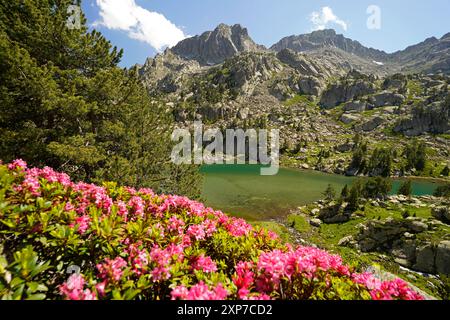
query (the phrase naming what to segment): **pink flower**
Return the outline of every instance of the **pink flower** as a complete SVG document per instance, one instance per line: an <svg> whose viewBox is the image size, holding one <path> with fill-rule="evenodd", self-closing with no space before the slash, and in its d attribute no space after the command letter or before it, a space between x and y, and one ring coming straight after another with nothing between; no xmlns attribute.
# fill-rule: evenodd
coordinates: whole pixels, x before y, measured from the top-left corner
<svg viewBox="0 0 450 320"><path fill-rule="evenodd" d="M242 262L242 261L237 264L236 268L236 274L233 278L233 283L237 286L238 290L238 296L242 299L246 297L249 293L249 288L253 285L254 279L254 273L252 272L253 264L250 262Z"/></svg>
<svg viewBox="0 0 450 320"><path fill-rule="evenodd" d="M149 196L153 196L155 195L153 191L154 190L152 190L148 188L142 188L137 192L140 194Z"/></svg>
<svg viewBox="0 0 450 320"><path fill-rule="evenodd" d="M65 204L64 211L68 212L76 210L75 209L75 207L69 202L68 202Z"/></svg>
<svg viewBox="0 0 450 320"><path fill-rule="evenodd" d="M184 235L182 239L182 246L185 248L190 247L192 243L191 240L190 236L186 235Z"/></svg>
<svg viewBox="0 0 450 320"><path fill-rule="evenodd" d="M217 229L217 221L207 219L201 224L204 230L207 237L211 237L213 234Z"/></svg>
<svg viewBox="0 0 450 320"><path fill-rule="evenodd" d="M242 219L231 218L226 222L225 227L232 236L238 237L246 235L251 231L252 231L253 227L246 222L246 221Z"/></svg>
<svg viewBox="0 0 450 320"><path fill-rule="evenodd" d="M10 171L21 169L19 170L26 170L27 168L27 164L24 160L20 159L17 159L15 160L7 166Z"/></svg>
<svg viewBox="0 0 450 320"><path fill-rule="evenodd" d="M167 268L162 266L158 266L151 272L152 278L154 281L158 281L167 280L170 278L170 270Z"/></svg>
<svg viewBox="0 0 450 320"><path fill-rule="evenodd" d="M156 262L158 265L163 266L167 266L170 262L172 256L170 252L167 250L160 249L158 246L154 246L150 252L150 257L151 261Z"/></svg>
<svg viewBox="0 0 450 320"><path fill-rule="evenodd" d="M205 257L203 254L197 257L196 257L191 261L191 265L194 270L198 270L202 271L206 273L216 272L217 271L217 267L215 263L210 257Z"/></svg>
<svg viewBox="0 0 450 320"><path fill-rule="evenodd" d="M123 217L125 222L127 222L127 218L128 214L127 206L124 202L119 200L117 203L118 211L117 213L118 215Z"/></svg>
<svg viewBox="0 0 450 320"><path fill-rule="evenodd" d="M144 217L144 203L143 199L137 196L133 196L129 201L127 205L131 207L131 211L134 216L143 217Z"/></svg>
<svg viewBox="0 0 450 320"><path fill-rule="evenodd" d="M188 290L186 287L182 286L177 287L172 290L171 295L173 300L179 299L184 300L225 300L229 294L227 290L223 286L220 282L215 288L211 289L202 281L201 282L193 286Z"/></svg>
<svg viewBox="0 0 450 320"><path fill-rule="evenodd" d="M184 286L179 286L175 288L174 288L171 293L172 300L185 300L187 299L189 294L189 290Z"/></svg>
<svg viewBox="0 0 450 320"><path fill-rule="evenodd" d="M122 258L118 257L113 260L111 260L107 258L103 264L97 264L97 269L99 272L99 277L104 280L109 280L115 282L119 281L121 278L123 273L123 269L127 266L127 262Z"/></svg>
<svg viewBox="0 0 450 320"><path fill-rule="evenodd" d="M66 283L62 284L59 288L60 290L60 294L64 296L66 300L97 300L97 297L88 289L84 290L84 286L85 282L83 276L78 274L74 274L69 277Z"/></svg>
<svg viewBox="0 0 450 320"><path fill-rule="evenodd" d="M173 260L180 262L182 262L184 258L184 247L181 245L170 244L167 248L166 251L171 255Z"/></svg>
<svg viewBox="0 0 450 320"><path fill-rule="evenodd" d="M204 229L202 225L190 225L187 231L187 235L188 235L196 240L204 240L205 238L205 233Z"/></svg>
<svg viewBox="0 0 450 320"><path fill-rule="evenodd" d="M33 177L26 177L26 178L22 183L21 187L23 191L28 191L34 196L39 196L40 194L40 185L39 180Z"/></svg>
<svg viewBox="0 0 450 320"><path fill-rule="evenodd" d="M105 295L105 291L107 283L108 282L104 281L102 282L95 285L97 286L95 286L99 296L102 297L106 296Z"/></svg>
<svg viewBox="0 0 450 320"><path fill-rule="evenodd" d="M133 268L133 272L138 275L142 275L145 271L146 268L149 263L149 258L148 253L144 250L140 250L138 246L138 244L134 244L130 246L128 250L126 250L129 254L129 260Z"/></svg>
<svg viewBox="0 0 450 320"><path fill-rule="evenodd" d="M170 231L176 231L180 234L184 233L183 232L183 227L185 226L185 222L183 220L179 219L175 216L172 216L169 220L167 228Z"/></svg>
<svg viewBox="0 0 450 320"><path fill-rule="evenodd" d="M76 218L74 223L70 224L70 227L73 228L76 226L78 226L78 230L77 228L78 233L82 235L83 234L89 229L91 219L89 216L83 215L83 216Z"/></svg>
<svg viewBox="0 0 450 320"><path fill-rule="evenodd" d="M268 235L270 239L275 240L279 239L279 236L275 233L271 231L268 231Z"/></svg>

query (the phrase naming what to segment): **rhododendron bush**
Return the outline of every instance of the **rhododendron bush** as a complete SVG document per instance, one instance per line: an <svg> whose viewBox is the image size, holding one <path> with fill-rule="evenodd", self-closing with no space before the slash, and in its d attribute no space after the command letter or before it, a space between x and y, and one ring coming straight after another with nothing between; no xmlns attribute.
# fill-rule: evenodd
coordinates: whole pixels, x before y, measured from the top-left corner
<svg viewBox="0 0 450 320"><path fill-rule="evenodd" d="M253 227L241 219L234 218L183 197L168 195L157 195L147 189L137 190L108 183L102 186L72 182L66 174L56 172L50 168L28 168L25 162L17 160L7 165L0 165L0 297L7 299L60 299L83 300L118 299L215 299L423 299L401 280L380 282L370 274L360 274L344 265L340 257L315 248L290 246L282 243L274 233L258 227Z"/></svg>

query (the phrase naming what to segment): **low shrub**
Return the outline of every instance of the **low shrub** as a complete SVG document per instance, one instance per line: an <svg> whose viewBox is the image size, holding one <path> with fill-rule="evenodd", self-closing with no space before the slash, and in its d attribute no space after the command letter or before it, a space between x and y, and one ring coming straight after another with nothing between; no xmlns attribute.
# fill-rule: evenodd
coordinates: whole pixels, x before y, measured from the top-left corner
<svg viewBox="0 0 450 320"><path fill-rule="evenodd" d="M100 186L80 182L74 184L66 174L56 172L50 168L28 168L25 162L17 160L7 165L0 165L0 241L2 248L0 252L0 297L4 299L60 299L83 300L131 299L150 300L175 299L423 299L401 280L380 282L370 274L360 274L343 264L340 257L315 248L290 246L282 243L276 234L259 227L253 227L243 220L231 217L183 197L171 195L158 195L147 189L137 190L107 182Z"/></svg>

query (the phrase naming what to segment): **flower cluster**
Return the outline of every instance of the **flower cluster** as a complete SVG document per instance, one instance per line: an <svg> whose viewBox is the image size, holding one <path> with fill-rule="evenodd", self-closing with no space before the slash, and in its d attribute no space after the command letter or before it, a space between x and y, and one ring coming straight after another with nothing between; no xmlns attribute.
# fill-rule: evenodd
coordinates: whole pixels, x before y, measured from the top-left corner
<svg viewBox="0 0 450 320"><path fill-rule="evenodd" d="M183 286L179 286L172 290L171 296L174 301L178 299L183 300L225 300L228 295L228 290L224 289L223 285L219 283L216 287L211 289L201 281L201 282L193 286L189 289Z"/></svg>
<svg viewBox="0 0 450 320"><path fill-rule="evenodd" d="M69 277L69 279L65 283L60 286L60 292L63 297L68 300L97 300L97 297L88 289L84 289L85 281L82 275L74 274Z"/></svg>
<svg viewBox="0 0 450 320"><path fill-rule="evenodd" d="M135 189L106 183L102 186L80 182L74 184L66 174L56 172L50 168L28 168L24 161L17 160L6 166L0 164L0 173L7 176L11 183L5 186L5 201L0 200L1 233L5 235L7 248L9 239L29 245L41 244L39 251L40 259L47 262L57 270L63 270L77 261L84 267L83 275L73 275L64 283L65 275L56 273L54 279L42 278L43 284L50 288L49 292L60 292L59 298L76 300L101 299L243 299L248 300L263 299L422 299L402 280L379 281L370 274L360 274L344 265L340 257L315 248L285 246L276 234L259 227L253 227L244 220L228 216L187 198L173 195L158 195L149 189Z"/></svg>

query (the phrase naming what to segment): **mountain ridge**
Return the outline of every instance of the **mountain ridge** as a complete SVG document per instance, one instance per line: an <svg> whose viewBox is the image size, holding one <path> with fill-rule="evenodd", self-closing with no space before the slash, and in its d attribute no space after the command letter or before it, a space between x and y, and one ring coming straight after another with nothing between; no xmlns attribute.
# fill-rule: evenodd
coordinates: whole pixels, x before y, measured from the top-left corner
<svg viewBox="0 0 450 320"><path fill-rule="evenodd" d="M392 53L388 53L382 50L365 46L358 41L348 38L332 29L320 30L305 34L286 36L268 48L255 42L250 36L247 29L239 24L229 25L221 23L213 30L183 40L169 50L183 59L197 61L200 65L209 66L221 64L227 59L243 52L265 52L270 51L279 52L285 49L290 49L296 52L308 54L323 50L339 50L349 54L346 59L358 66L362 61L353 61L352 55L366 60L364 64L371 65L375 64L379 66L386 65L391 66L390 71L382 70L383 75L386 71L391 74L399 72L412 73L416 72L427 73L443 73L450 74L450 32L445 34L441 38L433 37L428 38L423 41ZM366 71L362 67L360 71Z"/></svg>

